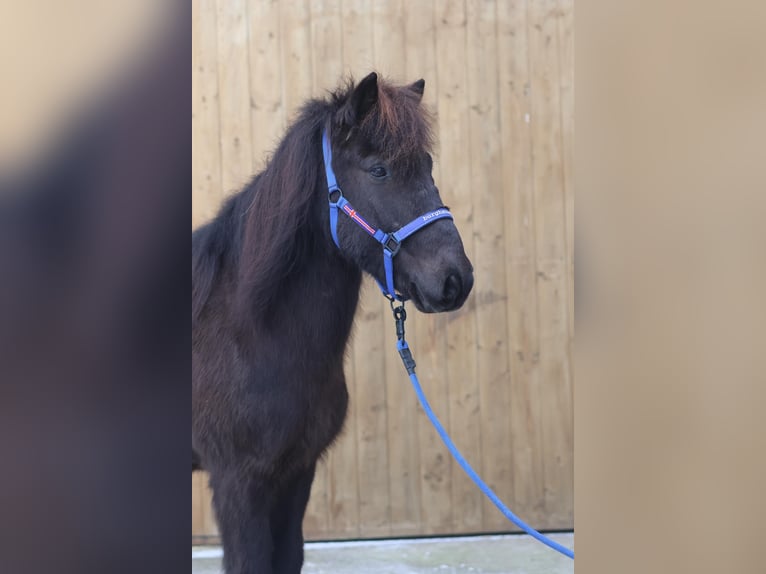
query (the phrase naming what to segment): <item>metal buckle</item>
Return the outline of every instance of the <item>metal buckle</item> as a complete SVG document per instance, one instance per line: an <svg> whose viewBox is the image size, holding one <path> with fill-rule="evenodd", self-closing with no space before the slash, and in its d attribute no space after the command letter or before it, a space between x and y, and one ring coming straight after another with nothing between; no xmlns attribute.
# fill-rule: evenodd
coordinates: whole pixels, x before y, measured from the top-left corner
<svg viewBox="0 0 766 574"><path fill-rule="evenodd" d="M392 257L396 255L400 249L402 243L391 234L389 234L385 239L383 243L383 248L390 252L391 256Z"/></svg>
<svg viewBox="0 0 766 574"><path fill-rule="evenodd" d="M332 204L337 205L337 204L343 196L342 191L339 187L333 187L335 188L329 190L328 195L329 202ZM333 201L333 194L337 194L337 199Z"/></svg>

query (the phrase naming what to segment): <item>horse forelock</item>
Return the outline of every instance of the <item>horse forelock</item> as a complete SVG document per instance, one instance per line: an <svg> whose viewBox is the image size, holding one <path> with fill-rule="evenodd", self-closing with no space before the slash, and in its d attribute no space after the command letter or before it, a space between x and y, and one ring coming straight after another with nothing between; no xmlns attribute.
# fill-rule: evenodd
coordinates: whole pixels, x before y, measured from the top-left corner
<svg viewBox="0 0 766 574"><path fill-rule="evenodd" d="M382 80L378 85L378 100L376 104L364 118L359 126L360 133L386 161L407 167L423 153L432 151L433 145L432 115L426 106L422 105L419 95L407 87L398 87Z"/></svg>
<svg viewBox="0 0 766 574"><path fill-rule="evenodd" d="M433 115L429 108L421 103L421 95L415 92L411 87L395 85L388 81L378 77L378 97L376 103L351 130L352 139L361 144L363 153L374 153L395 166L408 169L416 164L422 154L432 152L434 146L433 123ZM332 101L337 111L343 108L356 87L353 79L348 79L343 87L332 93ZM340 124L349 118L348 114L342 114Z"/></svg>

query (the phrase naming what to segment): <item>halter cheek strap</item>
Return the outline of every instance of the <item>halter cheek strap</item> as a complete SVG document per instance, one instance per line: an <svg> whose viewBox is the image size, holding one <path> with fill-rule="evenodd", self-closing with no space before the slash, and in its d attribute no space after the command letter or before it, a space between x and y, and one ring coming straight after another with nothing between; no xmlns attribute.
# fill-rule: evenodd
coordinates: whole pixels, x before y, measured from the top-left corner
<svg viewBox="0 0 766 574"><path fill-rule="evenodd" d="M338 213L342 212L358 225L369 235L382 245L386 285L376 281L384 295L391 300L403 300L402 296L396 293L394 285L394 271L393 260L400 250L402 242L408 237L427 226L441 219L454 219L448 209L444 207L428 212L414 219L395 232L387 233L370 225L351 205L343 196L332 167L332 152L328 132L324 130L322 140L323 156L328 189L330 231L336 246L340 249L337 231Z"/></svg>

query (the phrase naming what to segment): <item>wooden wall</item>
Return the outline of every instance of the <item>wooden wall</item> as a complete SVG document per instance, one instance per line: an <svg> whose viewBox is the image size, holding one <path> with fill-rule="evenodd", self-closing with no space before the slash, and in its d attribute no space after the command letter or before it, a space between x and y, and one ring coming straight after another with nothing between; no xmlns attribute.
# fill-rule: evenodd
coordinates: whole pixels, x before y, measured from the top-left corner
<svg viewBox="0 0 766 574"><path fill-rule="evenodd" d="M433 317L411 313L408 331L425 393L464 454L511 508L539 529L573 528L572 340L573 336L573 0L324 0L193 0L193 76L193 227L213 216L224 197L244 184L262 165L300 103L335 86L341 76L351 73L358 79L373 69L400 81L426 80L425 101L437 111L439 145L434 174L446 204L451 207L476 271L475 289L462 311ZM308 539L349 538L513 530L451 459L419 407L395 349L393 325L387 303L369 281L365 285L347 368L352 405L344 434L319 468L305 522ZM216 531L204 474L192 476L193 541L213 541Z"/></svg>

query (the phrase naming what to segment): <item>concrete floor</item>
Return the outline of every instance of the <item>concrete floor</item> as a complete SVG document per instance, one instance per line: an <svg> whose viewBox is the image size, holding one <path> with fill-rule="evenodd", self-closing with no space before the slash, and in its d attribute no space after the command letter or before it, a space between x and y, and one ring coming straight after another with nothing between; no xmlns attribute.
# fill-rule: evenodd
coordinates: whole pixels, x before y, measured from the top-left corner
<svg viewBox="0 0 766 574"><path fill-rule="evenodd" d="M459 573L492 574L573 574L574 562L525 535L505 535L455 538L347 542L306 543L305 562L302 574L422 574L431 573L448 574ZM219 574L221 570L221 549L216 547L194 547L192 551L192 574ZM570 533L550 535L552 539L570 548L574 545L574 536Z"/></svg>

